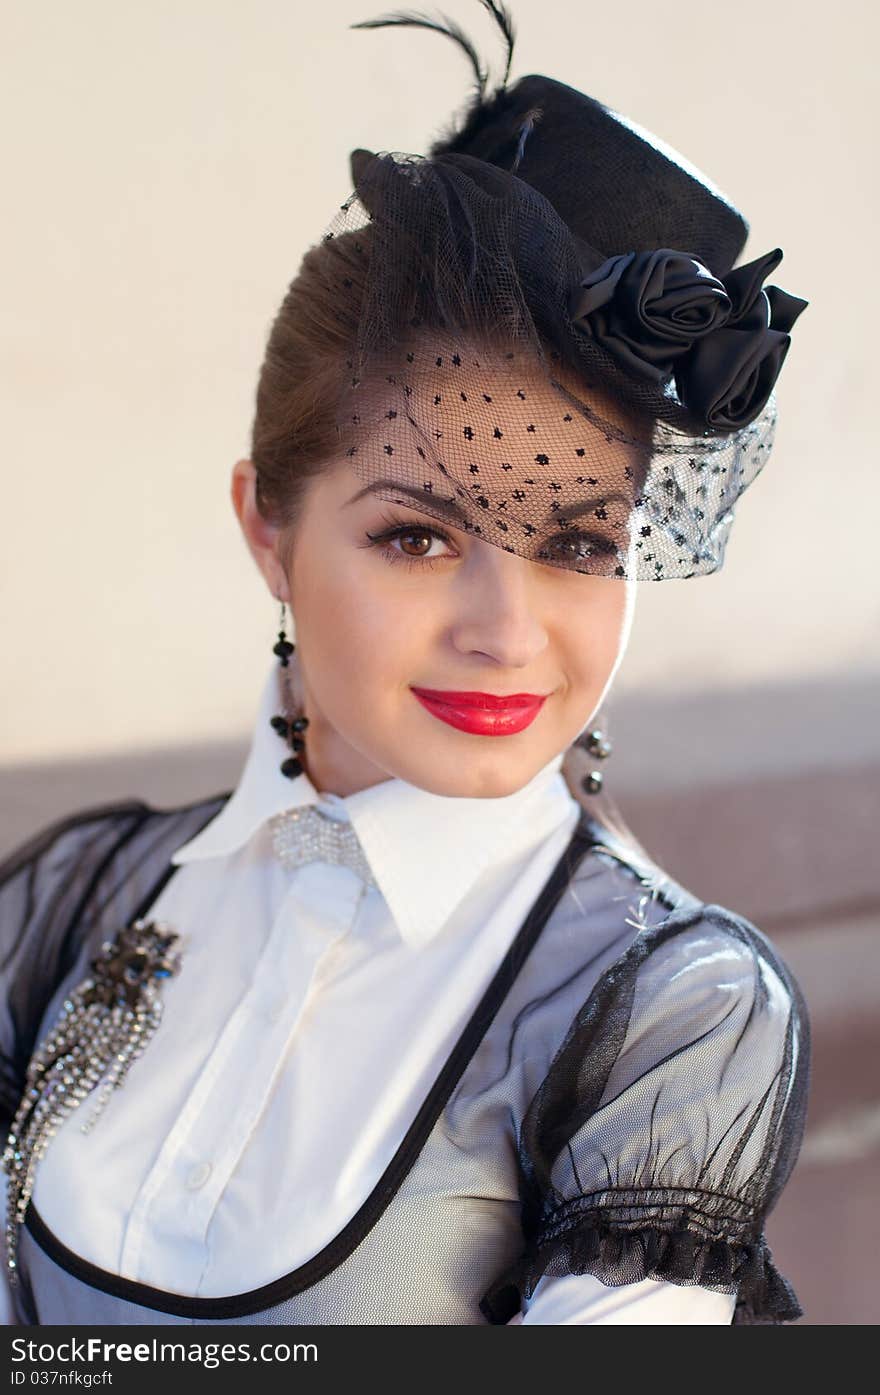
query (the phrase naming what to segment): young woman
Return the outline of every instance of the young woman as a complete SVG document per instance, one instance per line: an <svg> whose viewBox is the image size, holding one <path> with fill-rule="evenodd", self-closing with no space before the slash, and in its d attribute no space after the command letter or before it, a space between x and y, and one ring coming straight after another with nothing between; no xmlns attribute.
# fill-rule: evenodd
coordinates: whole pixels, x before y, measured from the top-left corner
<svg viewBox="0 0 880 1395"><path fill-rule="evenodd" d="M765 1243L764 1222L797 1160L808 1093L809 1020L799 987L767 937L733 910L701 901L655 865L606 803L600 767L611 746L596 721L625 651L638 581L705 575L721 566L735 502L767 460L775 414L773 387L804 301L764 282L781 252L733 269L748 230L740 214L682 158L592 99L541 76L506 87L514 33L504 7L484 0L508 39L506 78L491 96L469 43L479 82L467 116L425 156L353 153L354 192L305 259L274 322L261 371L250 455L233 468L232 503L281 622L245 768L235 791L167 812L136 801L83 811L44 830L4 863L0 877L0 1080L6 1123L8 1321L35 1323L782 1323L802 1313Z"/></svg>

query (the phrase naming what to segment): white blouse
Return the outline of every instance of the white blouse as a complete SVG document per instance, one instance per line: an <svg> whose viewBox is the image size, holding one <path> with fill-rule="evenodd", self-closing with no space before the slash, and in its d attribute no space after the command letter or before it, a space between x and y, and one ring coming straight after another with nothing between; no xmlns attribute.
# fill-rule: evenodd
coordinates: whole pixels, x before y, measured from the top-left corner
<svg viewBox="0 0 880 1395"><path fill-rule="evenodd" d="M203 1298L261 1287L304 1263L338 1234L374 1188L569 839L581 812L561 772L561 754L513 795L488 799L439 797L395 777L345 798L316 790L304 773L292 782L279 773L286 747L268 724L280 705L276 663L264 686L249 755L237 787L219 814L172 858L178 868L149 911L181 934L182 967L163 987L164 1013L160 1028L93 1130L84 1136L76 1113L60 1128L37 1171L33 1200L45 1223L70 1249L99 1267L155 1287ZM611 1288L589 1274L542 1278L514 1324L730 1324L736 1296L652 1280ZM351 867L315 861L291 870L274 853L267 821L285 809L306 803L353 824L377 885L369 887Z"/></svg>

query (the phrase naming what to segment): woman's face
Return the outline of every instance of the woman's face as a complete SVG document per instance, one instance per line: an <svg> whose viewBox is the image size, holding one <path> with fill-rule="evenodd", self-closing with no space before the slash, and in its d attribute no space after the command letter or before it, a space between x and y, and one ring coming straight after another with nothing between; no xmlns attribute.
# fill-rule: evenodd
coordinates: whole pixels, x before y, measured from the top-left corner
<svg viewBox="0 0 880 1395"><path fill-rule="evenodd" d="M310 719L305 751L326 754L336 787L348 767L368 784L393 775L438 794L481 797L509 794L528 782L543 765L575 739L601 701L622 651L629 589L621 580L585 575L531 561L439 524L413 508L389 504L370 495L356 497L363 484L346 465L314 481L293 544L289 586L306 714ZM501 734L528 714L498 715L493 735L456 728L415 696L412 688L505 696L528 693L546 699L522 730Z"/></svg>
<svg viewBox="0 0 880 1395"><path fill-rule="evenodd" d="M636 584L616 577L590 575L527 559L425 514L418 506L378 499L344 457L308 482L297 521L288 535L272 528L256 511L253 464L241 460L234 470L233 497L246 538L274 596L289 601L295 624L296 653L290 668L294 698L310 720L305 742L305 766L315 786L344 796L393 776L447 797L498 797L517 791L585 728L608 690L624 650L632 617ZM544 701L493 712L479 707L480 695L499 698L525 694ZM446 696L422 700L415 690Z"/></svg>

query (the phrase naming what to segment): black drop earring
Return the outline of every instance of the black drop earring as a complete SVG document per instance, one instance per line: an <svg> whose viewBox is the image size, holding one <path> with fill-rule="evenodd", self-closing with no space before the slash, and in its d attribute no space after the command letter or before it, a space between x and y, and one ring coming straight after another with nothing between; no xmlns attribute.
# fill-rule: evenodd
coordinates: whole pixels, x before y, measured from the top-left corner
<svg viewBox="0 0 880 1395"><path fill-rule="evenodd" d="M577 743L591 755L597 759L604 760L610 755L613 748L610 741L600 729L593 729L580 738ZM603 788L603 777L602 772L596 769L591 769L581 782L581 786L586 794L598 794Z"/></svg>
<svg viewBox="0 0 880 1395"><path fill-rule="evenodd" d="M282 774L292 779L303 773L304 768L298 753L303 751L305 743L302 735L309 723L309 719L303 715L293 717L287 712L270 717L270 725L290 746L294 754L283 761L280 767ZM278 657L282 671L289 667L290 659L295 651L295 645L287 637L285 627L285 603L282 599L281 606L280 627L277 641L273 647L273 653ZM282 674L282 681L289 705L290 695L288 675Z"/></svg>

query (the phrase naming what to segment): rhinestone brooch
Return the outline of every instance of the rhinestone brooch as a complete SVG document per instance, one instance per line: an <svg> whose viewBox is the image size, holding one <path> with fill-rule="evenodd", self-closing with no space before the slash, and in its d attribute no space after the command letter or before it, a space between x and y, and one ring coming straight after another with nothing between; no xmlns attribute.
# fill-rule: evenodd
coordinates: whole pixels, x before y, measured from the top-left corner
<svg viewBox="0 0 880 1395"><path fill-rule="evenodd" d="M10 1283L17 1283L17 1238L34 1186L36 1168L62 1121L100 1085L97 1103L81 1132L90 1132L115 1089L123 1085L130 1068L150 1040L161 1020L163 1004L158 993L163 981L180 969L180 954L171 948L179 936L161 922L135 920L102 946L98 955L90 961L91 973L65 999L56 1025L37 1047L28 1065L24 1093L9 1133L0 1165L8 1176L6 1225L7 1271Z"/></svg>

